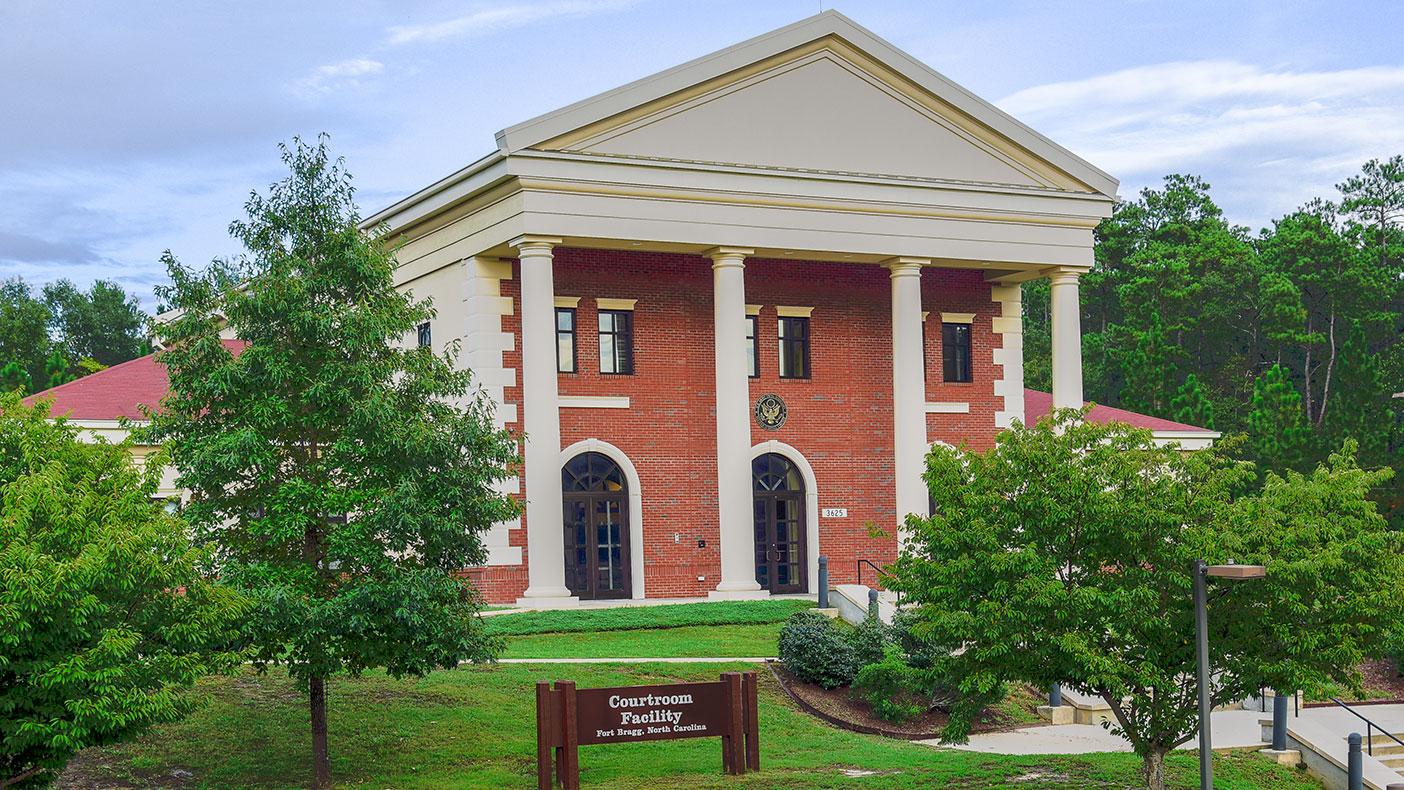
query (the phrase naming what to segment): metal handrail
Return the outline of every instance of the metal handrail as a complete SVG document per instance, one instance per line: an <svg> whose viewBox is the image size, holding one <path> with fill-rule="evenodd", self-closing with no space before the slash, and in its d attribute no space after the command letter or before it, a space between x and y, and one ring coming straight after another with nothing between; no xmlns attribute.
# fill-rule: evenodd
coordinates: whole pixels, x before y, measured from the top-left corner
<svg viewBox="0 0 1404 790"><path fill-rule="evenodd" d="M862 583L862 568L865 563L880 574L881 576L884 572L881 567L864 558L860 558L856 561L857 577L857 583L861 585Z"/></svg>
<svg viewBox="0 0 1404 790"><path fill-rule="evenodd" d="M871 561L864 558L859 558L856 563L857 577L857 583L862 585L862 567L865 564L874 569L879 575L879 582L882 575L887 575L883 568L877 565ZM899 606L903 598L899 592L897 599Z"/></svg>
<svg viewBox="0 0 1404 790"><path fill-rule="evenodd" d="M1367 724L1366 744L1369 754L1373 757L1373 749L1372 751L1373 740L1372 729L1380 729L1382 734L1388 737L1403 748L1404 746L1404 741L1394 735L1361 714L1342 701L1334 697L1328 697L1328 699L1340 706Z"/></svg>

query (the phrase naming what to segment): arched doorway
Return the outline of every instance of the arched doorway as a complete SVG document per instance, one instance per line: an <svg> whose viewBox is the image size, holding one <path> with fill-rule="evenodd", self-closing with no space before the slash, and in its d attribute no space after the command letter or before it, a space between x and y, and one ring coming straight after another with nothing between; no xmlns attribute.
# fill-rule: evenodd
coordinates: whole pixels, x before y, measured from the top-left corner
<svg viewBox="0 0 1404 790"><path fill-rule="evenodd" d="M798 467L785 456L775 453L758 455L752 462L756 579L760 586L774 594L807 592L806 504L804 482Z"/></svg>
<svg viewBox="0 0 1404 790"><path fill-rule="evenodd" d="M585 452L570 458L562 468L564 545L566 586L581 599L627 598L631 596L631 580L627 518L628 494L625 475L614 461L601 453Z"/></svg>

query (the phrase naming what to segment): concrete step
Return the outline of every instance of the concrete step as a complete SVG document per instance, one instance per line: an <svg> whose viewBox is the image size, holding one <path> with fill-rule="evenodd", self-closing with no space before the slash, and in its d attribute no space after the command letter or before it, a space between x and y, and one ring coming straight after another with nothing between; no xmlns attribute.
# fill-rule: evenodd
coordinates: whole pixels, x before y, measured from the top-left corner
<svg viewBox="0 0 1404 790"><path fill-rule="evenodd" d="M1388 757L1381 760L1379 757L1378 751L1375 756L1386 766L1397 771L1404 767L1404 757Z"/></svg>

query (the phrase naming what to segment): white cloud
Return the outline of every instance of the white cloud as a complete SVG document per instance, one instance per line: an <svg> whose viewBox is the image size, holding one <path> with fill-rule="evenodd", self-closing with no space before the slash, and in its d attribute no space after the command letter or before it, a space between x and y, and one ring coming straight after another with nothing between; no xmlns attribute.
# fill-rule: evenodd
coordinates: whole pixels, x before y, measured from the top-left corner
<svg viewBox="0 0 1404 790"><path fill-rule="evenodd" d="M562 2L510 5L487 8L467 15L436 23L422 25L400 26L390 28L389 44L399 45L417 42L430 42L451 38L479 35L523 26L548 19L578 17L621 10L637 4L638 0L567 0Z"/></svg>
<svg viewBox="0 0 1404 790"><path fill-rule="evenodd" d="M305 98L321 95L348 88L360 87L362 78L384 72L384 65L380 62L365 58L355 58L336 63L320 66L309 75L296 82L293 86L294 93Z"/></svg>
<svg viewBox="0 0 1404 790"><path fill-rule="evenodd" d="M1237 221L1258 225L1316 196L1335 197L1333 185L1357 170L1366 159L1404 153L1404 66L1381 66L1330 71L1302 72L1222 60L1165 63L1133 68L1076 81L1049 84L1021 90L996 104L1124 181L1122 192L1128 195L1171 171L1209 175L1225 208L1237 209Z"/></svg>

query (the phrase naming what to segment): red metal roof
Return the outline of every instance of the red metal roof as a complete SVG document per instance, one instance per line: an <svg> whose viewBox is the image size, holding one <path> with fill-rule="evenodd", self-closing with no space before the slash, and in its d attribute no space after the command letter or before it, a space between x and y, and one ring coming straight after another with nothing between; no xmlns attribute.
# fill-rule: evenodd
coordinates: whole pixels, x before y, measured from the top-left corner
<svg viewBox="0 0 1404 790"><path fill-rule="evenodd" d="M1127 410L1100 405L1096 405L1090 412L1088 418L1091 422L1106 423L1117 422L1158 431L1199 432L1209 434L1215 433L1207 429L1141 414ZM1024 392L1025 414L1025 424L1031 425L1052 411L1052 394L1025 388Z"/></svg>
<svg viewBox="0 0 1404 790"><path fill-rule="evenodd" d="M75 420L116 420L122 417L140 420L143 416L138 406L157 408L169 389L169 382L164 367L156 362L153 354L112 366L103 370L32 395L24 399L25 404L32 404L42 398L53 398L50 408L50 417L66 416ZM234 351L241 349L245 341L223 340L224 345Z"/></svg>

